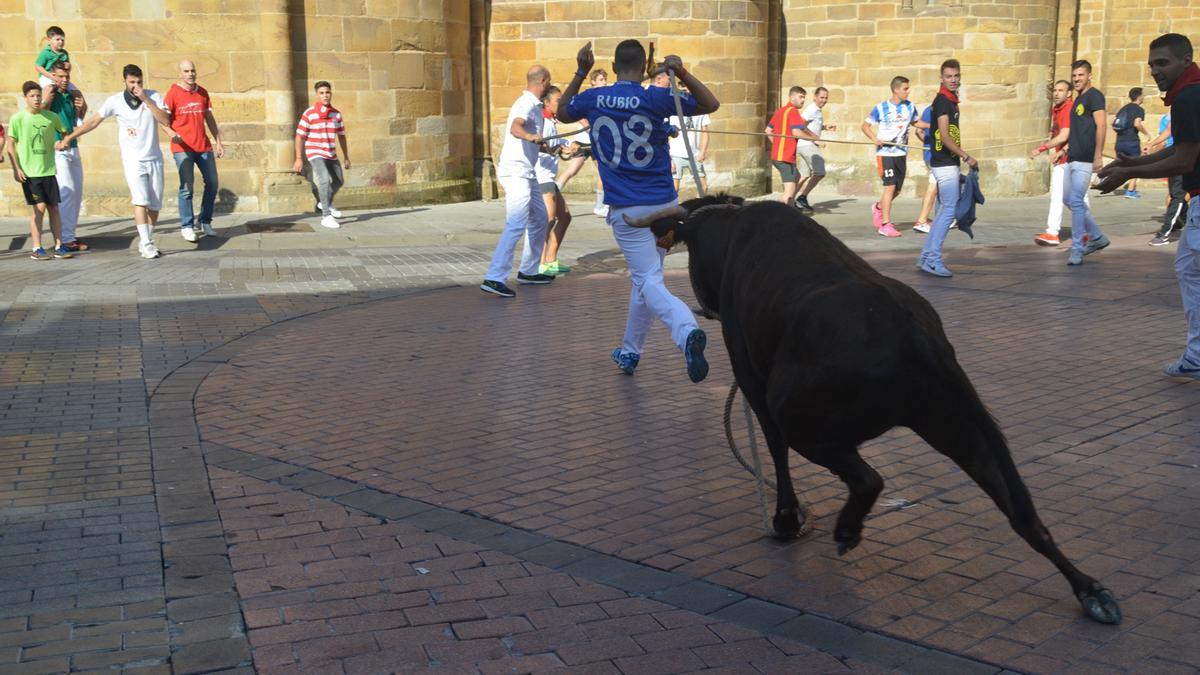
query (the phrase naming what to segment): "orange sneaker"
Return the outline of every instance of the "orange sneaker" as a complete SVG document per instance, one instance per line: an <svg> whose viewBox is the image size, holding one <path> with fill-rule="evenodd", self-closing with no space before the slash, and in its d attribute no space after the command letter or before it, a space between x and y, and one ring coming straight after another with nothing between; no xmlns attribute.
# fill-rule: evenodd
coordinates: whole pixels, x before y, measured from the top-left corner
<svg viewBox="0 0 1200 675"><path fill-rule="evenodd" d="M1058 246L1060 242L1059 238L1056 234L1043 233L1034 237L1035 243L1042 246Z"/></svg>

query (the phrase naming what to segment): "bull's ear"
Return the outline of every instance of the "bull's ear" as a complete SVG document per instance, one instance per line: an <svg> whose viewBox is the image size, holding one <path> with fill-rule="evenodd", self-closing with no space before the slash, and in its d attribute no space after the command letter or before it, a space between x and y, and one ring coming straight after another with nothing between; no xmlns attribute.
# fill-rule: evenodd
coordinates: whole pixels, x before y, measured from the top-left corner
<svg viewBox="0 0 1200 675"><path fill-rule="evenodd" d="M649 227L656 238L661 238L675 231L678 226L684 221L678 218L662 218L653 222Z"/></svg>

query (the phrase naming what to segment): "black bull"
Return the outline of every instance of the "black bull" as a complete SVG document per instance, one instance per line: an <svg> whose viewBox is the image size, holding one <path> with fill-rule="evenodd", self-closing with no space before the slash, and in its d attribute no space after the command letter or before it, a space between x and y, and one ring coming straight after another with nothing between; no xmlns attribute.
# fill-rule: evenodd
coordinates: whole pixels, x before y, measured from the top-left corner
<svg viewBox="0 0 1200 675"><path fill-rule="evenodd" d="M1114 598L1099 582L1077 569L1061 552L1038 517L1032 499L1015 466L1005 438L958 363L935 310L921 295L899 281L883 276L813 220L776 201L744 205L738 197L716 196L691 200L678 207L629 222L636 226L650 226L656 236L688 245L690 279L701 308L719 320L737 383L757 416L776 468L778 499L773 525L777 538L794 538L800 530L799 507L788 468L788 447L836 474L849 488L849 499L837 518L834 534L840 554L860 544L864 520L882 490L883 480L859 455L858 446L897 426L907 426L960 467L994 500L1015 531L1062 572L1089 617L1104 623L1119 623L1122 615Z"/></svg>

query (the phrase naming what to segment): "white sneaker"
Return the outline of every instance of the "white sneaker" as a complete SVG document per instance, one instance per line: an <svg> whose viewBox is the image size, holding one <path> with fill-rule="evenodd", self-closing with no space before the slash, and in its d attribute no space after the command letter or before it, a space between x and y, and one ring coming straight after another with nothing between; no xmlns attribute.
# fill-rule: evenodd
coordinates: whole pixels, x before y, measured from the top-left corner
<svg viewBox="0 0 1200 675"><path fill-rule="evenodd" d="M217 234L213 227L211 223L202 223L203 232L204 236L208 236L213 237L217 236Z"/></svg>
<svg viewBox="0 0 1200 675"><path fill-rule="evenodd" d="M328 215L330 216L325 216L321 219L320 224L322 226L331 229L337 229L341 226L333 215Z"/></svg>
<svg viewBox="0 0 1200 675"><path fill-rule="evenodd" d="M341 211L331 206L330 209L330 215L336 218L340 218L343 215ZM323 212L324 210L322 203L318 202L317 205L317 210Z"/></svg>
<svg viewBox="0 0 1200 675"><path fill-rule="evenodd" d="M193 243L197 242L198 238L195 229L192 227L185 227L181 229L182 238L187 241Z"/></svg>
<svg viewBox="0 0 1200 675"><path fill-rule="evenodd" d="M931 224L930 222L919 222L913 225L913 229L914 231L927 234L930 232Z"/></svg>
<svg viewBox="0 0 1200 675"><path fill-rule="evenodd" d="M139 247L141 257L145 259L155 259L161 257L161 254L152 241L140 244Z"/></svg>
<svg viewBox="0 0 1200 675"><path fill-rule="evenodd" d="M596 206L593 210L594 215L599 216L597 217L607 218L609 211L609 205L599 205L601 206Z"/></svg>

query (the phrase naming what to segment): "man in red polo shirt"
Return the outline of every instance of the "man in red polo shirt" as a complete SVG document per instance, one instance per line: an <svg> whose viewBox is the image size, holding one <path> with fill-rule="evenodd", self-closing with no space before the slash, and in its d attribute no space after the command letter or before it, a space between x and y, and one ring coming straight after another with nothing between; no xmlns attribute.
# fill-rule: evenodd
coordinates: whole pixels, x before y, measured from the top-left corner
<svg viewBox="0 0 1200 675"><path fill-rule="evenodd" d="M770 153L772 164L779 172L783 187L783 203L791 205L798 190L799 173L795 163L797 137L818 142L819 137L807 130L802 110L806 97L805 88L794 85L789 91L788 102L774 113L765 129L765 133L773 134Z"/></svg>
<svg viewBox="0 0 1200 675"><path fill-rule="evenodd" d="M170 116L172 132L171 149L180 176L179 201L182 237L189 242L198 241L193 204L194 170L199 167L204 183L199 222L204 232L201 236L216 236L212 224L215 202L218 191L217 158L223 157L224 151L208 92L197 83L197 74L195 64L187 59L179 63L180 79L171 86L164 99L165 109ZM206 123L214 141L210 141L205 129Z"/></svg>
<svg viewBox="0 0 1200 675"><path fill-rule="evenodd" d="M1071 83L1066 80L1058 80L1052 89L1053 104L1051 115L1050 139L1032 151L1031 159L1044 152L1049 152L1052 165L1050 191L1050 205L1045 232L1034 237L1035 244L1046 246L1058 246L1063 210L1067 157L1066 145L1069 137L1071 113L1073 102Z"/></svg>

